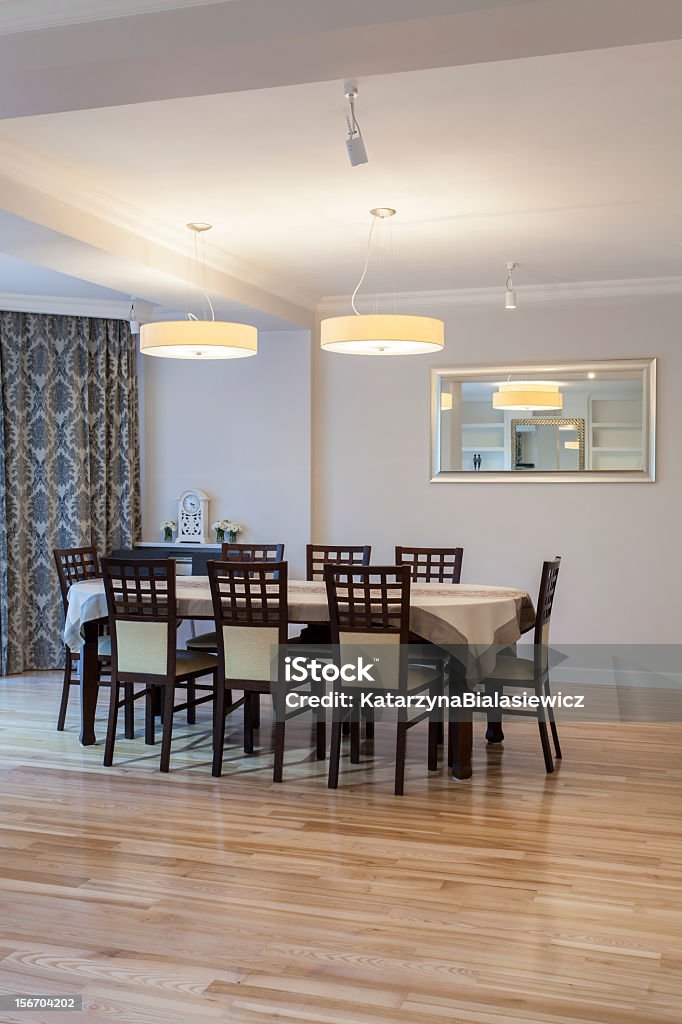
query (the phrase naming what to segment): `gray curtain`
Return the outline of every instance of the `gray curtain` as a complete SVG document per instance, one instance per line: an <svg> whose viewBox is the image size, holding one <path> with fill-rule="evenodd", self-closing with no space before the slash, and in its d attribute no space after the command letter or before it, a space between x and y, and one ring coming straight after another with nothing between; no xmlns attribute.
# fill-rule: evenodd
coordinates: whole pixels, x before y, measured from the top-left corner
<svg viewBox="0 0 682 1024"><path fill-rule="evenodd" d="M126 321L0 311L0 674L54 668L63 663L63 615L52 551L54 547L95 545L101 555L139 538L140 507L139 431L136 345Z"/></svg>

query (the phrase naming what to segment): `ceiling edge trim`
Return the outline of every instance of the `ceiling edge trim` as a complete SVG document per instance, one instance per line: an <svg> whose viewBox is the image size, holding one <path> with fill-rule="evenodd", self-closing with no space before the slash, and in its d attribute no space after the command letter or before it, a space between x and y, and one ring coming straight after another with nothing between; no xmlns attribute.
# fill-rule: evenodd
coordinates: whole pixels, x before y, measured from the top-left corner
<svg viewBox="0 0 682 1024"><path fill-rule="evenodd" d="M682 294L682 276L645 278L545 284L527 286L515 285L520 307L526 303L535 303L654 295ZM491 288L451 289L402 292L397 295L397 304L401 311L412 309L444 309L463 306L483 306L496 305L503 308L505 290L502 286ZM316 308L319 315L350 312L350 301L348 296L335 295L323 297ZM393 304L393 293L385 293L378 296L378 306Z"/></svg>
<svg viewBox="0 0 682 1024"><path fill-rule="evenodd" d="M175 226L150 215L143 210L92 184L88 178L55 161L50 160L32 148L0 138L0 173L12 180L130 232L151 242L169 249L186 258L193 259L193 243L185 226ZM218 271L277 297L310 310L315 308L317 297L278 275L272 274L206 241L201 252L205 264Z"/></svg>

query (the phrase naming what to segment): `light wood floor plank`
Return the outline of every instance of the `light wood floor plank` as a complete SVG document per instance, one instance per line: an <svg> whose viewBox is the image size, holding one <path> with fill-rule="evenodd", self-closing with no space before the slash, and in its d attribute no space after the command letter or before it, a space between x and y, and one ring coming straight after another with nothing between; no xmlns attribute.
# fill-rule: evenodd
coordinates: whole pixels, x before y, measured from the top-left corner
<svg viewBox="0 0 682 1024"><path fill-rule="evenodd" d="M241 719L229 722L224 778L210 776L210 713L202 708L196 727L178 721L169 776L158 774L159 747L144 747L140 717L136 741L118 740L114 768L101 768L102 746L79 747L76 691L64 734L55 731L60 679L55 673L0 679L0 991L83 994L85 1012L60 1016L59 1021L194 1024L577 1024L681 1024L682 987L682 767L677 753L682 731L677 725L561 726L565 760L549 779L544 772L537 732L531 722L509 721L504 749L486 747L477 722L473 781L453 784L445 768L427 774L425 731L410 732L405 798L392 796L392 728L378 726L375 744L364 743L362 764L351 767L344 756L340 790L326 790L326 766L313 760L311 723L302 718L290 729L283 786L271 783L271 731L265 714L258 751L248 759L240 752ZM1 1017L4 1022L47 1024L55 1015L20 1013ZM98 736L105 732L105 692L97 719Z"/></svg>

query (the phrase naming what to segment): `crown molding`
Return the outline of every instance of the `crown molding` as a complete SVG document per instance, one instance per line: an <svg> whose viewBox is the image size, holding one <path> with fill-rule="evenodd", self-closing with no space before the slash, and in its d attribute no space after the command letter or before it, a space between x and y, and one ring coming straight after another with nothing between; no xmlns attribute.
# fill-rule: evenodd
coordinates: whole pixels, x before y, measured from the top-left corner
<svg viewBox="0 0 682 1024"><path fill-rule="evenodd" d="M96 186L86 177L59 162L48 158L31 148L15 142L0 138L0 175L26 186L155 244L160 245L188 259L193 259L194 251L186 226L175 226L152 216L143 210ZM204 240L202 248L202 256L206 266L310 311L315 309L317 296L299 288L285 278L270 273Z"/></svg>
<svg viewBox="0 0 682 1024"><path fill-rule="evenodd" d="M519 305L549 302L577 301L595 299L682 294L682 276L641 278L561 283L524 286L515 284ZM431 290L401 292L395 297L396 307L402 311L427 309L431 312L465 306L497 306L504 309L504 286L487 288ZM323 296L316 310L319 315L351 313L349 295ZM378 307L385 309L391 308L395 298L392 293L378 294Z"/></svg>
<svg viewBox="0 0 682 1024"><path fill-rule="evenodd" d="M4 311L90 317L97 318L129 320L131 300L114 300L42 295L0 292L0 310ZM153 318L153 306L149 303L135 300L136 319L145 322Z"/></svg>

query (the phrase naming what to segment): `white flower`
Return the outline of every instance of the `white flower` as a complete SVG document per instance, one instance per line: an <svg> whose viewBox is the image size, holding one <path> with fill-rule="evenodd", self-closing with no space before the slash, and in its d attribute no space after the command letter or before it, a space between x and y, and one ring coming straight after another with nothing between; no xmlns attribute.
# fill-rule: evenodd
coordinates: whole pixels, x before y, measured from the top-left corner
<svg viewBox="0 0 682 1024"><path fill-rule="evenodd" d="M171 530L171 531L175 530L177 525L175 521L167 520L160 523L160 529L167 530Z"/></svg>

